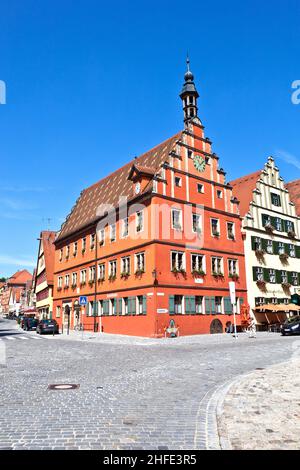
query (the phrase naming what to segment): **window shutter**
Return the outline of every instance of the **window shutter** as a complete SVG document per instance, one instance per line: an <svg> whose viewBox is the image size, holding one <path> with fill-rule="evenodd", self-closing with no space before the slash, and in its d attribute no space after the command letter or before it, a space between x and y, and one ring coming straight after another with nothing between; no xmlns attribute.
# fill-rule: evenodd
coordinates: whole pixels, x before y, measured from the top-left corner
<svg viewBox="0 0 300 470"><path fill-rule="evenodd" d="M114 298L114 315L117 315L117 300L118 299Z"/></svg>
<svg viewBox="0 0 300 470"><path fill-rule="evenodd" d="M291 224L292 231L295 232L295 225L293 221Z"/></svg>
<svg viewBox="0 0 300 470"><path fill-rule="evenodd" d="M281 270L276 270L275 274L276 282L277 284L281 284L282 283L282 279Z"/></svg>
<svg viewBox="0 0 300 470"><path fill-rule="evenodd" d="M118 299L118 303L117 312L118 315L122 315L122 299Z"/></svg>
<svg viewBox="0 0 300 470"><path fill-rule="evenodd" d="M266 239L262 239L262 248L265 252L267 249L267 240Z"/></svg>
<svg viewBox="0 0 300 470"><path fill-rule="evenodd" d="M209 296L205 297L205 312L206 314L210 314L212 313L211 302L211 297L207 297Z"/></svg>
<svg viewBox="0 0 300 470"><path fill-rule="evenodd" d="M289 244L284 244L284 252L289 255L290 255L290 249Z"/></svg>
<svg viewBox="0 0 300 470"><path fill-rule="evenodd" d="M131 311L132 309L132 315L136 315L136 297L131 297L132 306Z"/></svg>
<svg viewBox="0 0 300 470"><path fill-rule="evenodd" d="M147 312L147 297L145 294L143 297L143 314L146 314Z"/></svg>
<svg viewBox="0 0 300 470"><path fill-rule="evenodd" d="M103 313L104 315L108 315L109 313L109 302L108 300L104 300L103 303Z"/></svg>
<svg viewBox="0 0 300 470"><path fill-rule="evenodd" d="M276 218L275 217L271 217L271 224L274 228L276 225Z"/></svg>
<svg viewBox="0 0 300 470"><path fill-rule="evenodd" d="M191 314L195 314L196 312L196 301L195 296L190 296L190 312Z"/></svg>
<svg viewBox="0 0 300 470"><path fill-rule="evenodd" d="M263 227L267 224L268 220L268 216L266 214L262 214L262 223Z"/></svg>
<svg viewBox="0 0 300 470"><path fill-rule="evenodd" d="M256 281L257 281L257 268L255 267L251 268L253 269L253 280Z"/></svg>
<svg viewBox="0 0 300 470"><path fill-rule="evenodd" d="M212 314L215 314L216 312L215 301L215 297L212 297L211 300L211 306Z"/></svg>
<svg viewBox="0 0 300 470"><path fill-rule="evenodd" d="M169 298L169 313L171 314L175 314L175 297L174 295L170 295Z"/></svg>
<svg viewBox="0 0 300 470"><path fill-rule="evenodd" d="M292 272L287 272L288 279L288 283L292 284L293 279L292 274Z"/></svg>
<svg viewBox="0 0 300 470"><path fill-rule="evenodd" d="M299 258L300 258L300 246L296 246L295 249L296 253L296 257Z"/></svg>
<svg viewBox="0 0 300 470"><path fill-rule="evenodd" d="M270 278L269 271L269 269L265 268L263 268L263 275L264 281L269 282Z"/></svg>
<svg viewBox="0 0 300 470"><path fill-rule="evenodd" d="M225 314L231 314L232 312L232 306L230 297L224 297L224 306Z"/></svg>
<svg viewBox="0 0 300 470"><path fill-rule="evenodd" d="M256 248L256 243L255 238L257 237L252 236L251 239L252 246L252 250L255 250Z"/></svg>
<svg viewBox="0 0 300 470"><path fill-rule="evenodd" d="M283 231L286 232L288 231L288 225L287 220L283 220L282 223L283 221Z"/></svg>
<svg viewBox="0 0 300 470"><path fill-rule="evenodd" d="M190 298L189 296L185 296L185 313L187 314L191 313L190 308Z"/></svg>
<svg viewBox="0 0 300 470"><path fill-rule="evenodd" d="M279 242L275 241L273 243L274 254L279 254Z"/></svg>

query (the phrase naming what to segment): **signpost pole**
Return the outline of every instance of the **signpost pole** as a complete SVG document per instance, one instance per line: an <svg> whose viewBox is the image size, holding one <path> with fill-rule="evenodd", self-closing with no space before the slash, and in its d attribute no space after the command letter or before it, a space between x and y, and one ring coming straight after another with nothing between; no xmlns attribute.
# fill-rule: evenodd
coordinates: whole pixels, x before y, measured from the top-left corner
<svg viewBox="0 0 300 470"><path fill-rule="evenodd" d="M232 306L234 322L234 338L236 339L238 338L237 334L236 317L236 295L235 282L232 281L230 282L229 283L230 297Z"/></svg>

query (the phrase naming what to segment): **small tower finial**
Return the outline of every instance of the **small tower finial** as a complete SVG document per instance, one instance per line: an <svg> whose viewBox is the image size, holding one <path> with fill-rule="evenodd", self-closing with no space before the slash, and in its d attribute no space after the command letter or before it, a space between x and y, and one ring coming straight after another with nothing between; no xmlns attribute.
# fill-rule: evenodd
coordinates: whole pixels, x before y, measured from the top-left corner
<svg viewBox="0 0 300 470"><path fill-rule="evenodd" d="M184 76L185 83L184 84L182 90L180 94L180 99L181 97L183 103L184 119L185 124L190 120L197 117L197 110L198 112L197 103L197 99L199 96L194 83L194 78L193 74L190 69L190 61L189 56L187 51L186 63L187 65L187 70Z"/></svg>

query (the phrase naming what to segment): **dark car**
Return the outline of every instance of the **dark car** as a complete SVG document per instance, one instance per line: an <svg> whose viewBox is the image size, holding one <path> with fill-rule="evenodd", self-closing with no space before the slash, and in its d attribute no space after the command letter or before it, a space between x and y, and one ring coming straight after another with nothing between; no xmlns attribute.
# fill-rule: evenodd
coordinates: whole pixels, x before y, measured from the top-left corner
<svg viewBox="0 0 300 470"><path fill-rule="evenodd" d="M38 320L34 318L28 318L24 319L24 324L23 329L27 331L37 330L36 329L38 324Z"/></svg>
<svg viewBox="0 0 300 470"><path fill-rule="evenodd" d="M57 324L56 320L44 319L39 322L36 328L36 332L39 334L50 333L54 334L58 334L59 332L58 324Z"/></svg>
<svg viewBox="0 0 300 470"><path fill-rule="evenodd" d="M300 335L300 318L298 315L297 317L293 317L288 320L281 326L281 333L283 336L288 335Z"/></svg>

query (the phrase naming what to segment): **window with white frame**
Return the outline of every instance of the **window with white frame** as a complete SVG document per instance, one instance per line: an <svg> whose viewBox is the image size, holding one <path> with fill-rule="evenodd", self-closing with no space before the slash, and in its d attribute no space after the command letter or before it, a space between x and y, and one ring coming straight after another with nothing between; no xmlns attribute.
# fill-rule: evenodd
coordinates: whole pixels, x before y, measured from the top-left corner
<svg viewBox="0 0 300 470"><path fill-rule="evenodd" d="M197 192L201 194L202 193L204 193L204 185L200 183L198 183L197 186Z"/></svg>
<svg viewBox="0 0 300 470"><path fill-rule="evenodd" d="M104 280L105 278L105 263L102 263L98 265L98 280Z"/></svg>
<svg viewBox="0 0 300 470"><path fill-rule="evenodd" d="M66 259L68 259L70 255L70 247L68 244L66 247Z"/></svg>
<svg viewBox="0 0 300 470"><path fill-rule="evenodd" d="M185 256L184 252L176 251L172 251L171 254L171 271L178 271L185 270Z"/></svg>
<svg viewBox="0 0 300 470"><path fill-rule="evenodd" d="M279 207L281 206L281 200L280 195L275 193L271 193L271 201L272 205Z"/></svg>
<svg viewBox="0 0 300 470"><path fill-rule="evenodd" d="M141 253L137 253L135 256L135 271L136 273L140 273L145 272L145 253L143 252Z"/></svg>
<svg viewBox="0 0 300 470"><path fill-rule="evenodd" d="M223 194L222 190L217 190L217 197L218 199L222 199L223 198Z"/></svg>
<svg viewBox="0 0 300 470"><path fill-rule="evenodd" d="M99 242L100 246L103 246L105 242L105 230L104 228L100 230L98 235L99 237Z"/></svg>
<svg viewBox="0 0 300 470"><path fill-rule="evenodd" d="M294 232L294 223L292 221L288 220L286 220L286 228L287 232Z"/></svg>
<svg viewBox="0 0 300 470"><path fill-rule="evenodd" d="M73 247L73 256L76 256L78 251L78 242L74 242Z"/></svg>
<svg viewBox="0 0 300 470"><path fill-rule="evenodd" d="M109 277L111 278L116 277L117 271L117 261L115 260L109 262Z"/></svg>
<svg viewBox="0 0 300 470"><path fill-rule="evenodd" d="M127 216L126 218L122 219L121 228L122 226L122 232L121 237L124 238L128 236L129 232L129 220Z"/></svg>
<svg viewBox="0 0 300 470"><path fill-rule="evenodd" d="M234 240L235 238L235 224L232 222L227 222L227 238L230 240Z"/></svg>
<svg viewBox="0 0 300 470"><path fill-rule="evenodd" d="M280 218L276 217L275 220L275 229L278 231L282 231L282 220Z"/></svg>
<svg viewBox="0 0 300 470"><path fill-rule="evenodd" d="M257 250L262 250L262 239L258 237L255 237L254 240L254 249Z"/></svg>
<svg viewBox="0 0 300 470"><path fill-rule="evenodd" d="M175 186L177 187L181 187L182 185L182 179L179 177L175 177L174 182L175 180Z"/></svg>
<svg viewBox="0 0 300 470"><path fill-rule="evenodd" d="M90 249L93 250L94 250L95 246L95 244L96 234L91 234L90 237Z"/></svg>
<svg viewBox="0 0 300 470"><path fill-rule="evenodd" d="M121 258L121 275L124 274L122 275L130 274L130 257L128 256L126 257Z"/></svg>
<svg viewBox="0 0 300 470"><path fill-rule="evenodd" d="M58 306L56 308L56 318L60 318L61 314L61 308L62 307Z"/></svg>
<svg viewBox="0 0 300 470"><path fill-rule="evenodd" d="M273 254L273 241L271 240L267 240L266 250L268 254Z"/></svg>
<svg viewBox="0 0 300 470"><path fill-rule="evenodd" d="M138 233L142 231L143 231L144 217L144 215L143 211L138 211L136 214L136 232Z"/></svg>
<svg viewBox="0 0 300 470"><path fill-rule="evenodd" d="M264 280L263 269L262 267L258 267L255 269L256 273L256 277L258 281L262 281Z"/></svg>
<svg viewBox="0 0 300 470"><path fill-rule="evenodd" d="M295 246L293 244L289 244L289 253L290 257L296 257L296 255Z"/></svg>
<svg viewBox="0 0 300 470"><path fill-rule="evenodd" d="M228 268L229 276L233 276L238 275L238 260L236 259L228 259Z"/></svg>
<svg viewBox="0 0 300 470"><path fill-rule="evenodd" d="M212 270L212 274L215 275L219 275L223 274L223 258L221 257L212 257L211 260Z"/></svg>
<svg viewBox="0 0 300 470"><path fill-rule="evenodd" d="M269 282L272 283L276 283L276 271L273 269L269 269Z"/></svg>
<svg viewBox="0 0 300 470"><path fill-rule="evenodd" d="M58 288L62 288L62 278L63 280L62 276L60 276L58 277L57 286Z"/></svg>
<svg viewBox="0 0 300 470"><path fill-rule="evenodd" d="M95 280L95 266L91 266L89 269L89 280L90 282L94 282Z"/></svg>
<svg viewBox="0 0 300 470"><path fill-rule="evenodd" d="M212 218L211 221L211 232L213 236L219 236L220 234L219 224L219 220L214 218Z"/></svg>
<svg viewBox="0 0 300 470"><path fill-rule="evenodd" d="M153 179L152 186L152 192L157 193L158 188L158 184L156 183L158 183L156 179Z"/></svg>
<svg viewBox="0 0 300 470"><path fill-rule="evenodd" d="M59 261L62 261L63 257L63 249L60 249Z"/></svg>
<svg viewBox="0 0 300 470"><path fill-rule="evenodd" d="M288 283L288 276L287 271L283 271L285 270L281 271L281 282L284 283Z"/></svg>
<svg viewBox="0 0 300 470"><path fill-rule="evenodd" d="M198 254L191 254L191 271L193 272L204 273L205 271L205 259L204 255Z"/></svg>
<svg viewBox="0 0 300 470"><path fill-rule="evenodd" d="M201 233L201 216L198 214L192 214L192 231L195 233Z"/></svg>
<svg viewBox="0 0 300 470"><path fill-rule="evenodd" d="M142 315L143 313L143 296L138 296L137 298L138 308L137 313Z"/></svg>
<svg viewBox="0 0 300 470"><path fill-rule="evenodd" d="M115 223L111 225L110 226L110 240L111 242L115 242L116 240L116 225Z"/></svg>
<svg viewBox="0 0 300 470"><path fill-rule="evenodd" d="M65 287L69 287L69 281L70 277L68 273L66 276L65 274L65 282L64 283Z"/></svg>
<svg viewBox="0 0 300 470"><path fill-rule="evenodd" d="M202 314L203 312L203 296L196 296L195 299L195 304L196 314Z"/></svg>
<svg viewBox="0 0 300 470"><path fill-rule="evenodd" d="M215 299L215 311L217 314L221 314L223 309L222 306L222 302L223 298L220 296L216 296Z"/></svg>
<svg viewBox="0 0 300 470"><path fill-rule="evenodd" d="M182 314L183 310L183 296L181 295L175 295L174 298L174 313L177 314Z"/></svg>
<svg viewBox="0 0 300 470"><path fill-rule="evenodd" d="M76 286L77 284L77 273L75 272L73 273L72 274L72 286Z"/></svg>
<svg viewBox="0 0 300 470"><path fill-rule="evenodd" d="M81 284L85 284L86 282L86 269L84 269L80 271L80 282Z"/></svg>
<svg viewBox="0 0 300 470"><path fill-rule="evenodd" d="M128 315L128 297L126 297L123 299L124 305L124 311L125 315Z"/></svg>
<svg viewBox="0 0 300 470"><path fill-rule="evenodd" d="M293 286L297 286L299 284L298 273L296 272L292 272L291 275L292 284Z"/></svg>
<svg viewBox="0 0 300 470"><path fill-rule="evenodd" d="M82 252L84 253L86 250L86 238L84 238L86 237L82 238Z"/></svg>
<svg viewBox="0 0 300 470"><path fill-rule="evenodd" d="M178 209L172 209L172 228L173 228L177 230L182 230L182 211Z"/></svg>
<svg viewBox="0 0 300 470"><path fill-rule="evenodd" d="M285 253L285 247L283 242L279 242L278 245L278 254L280 255Z"/></svg>

